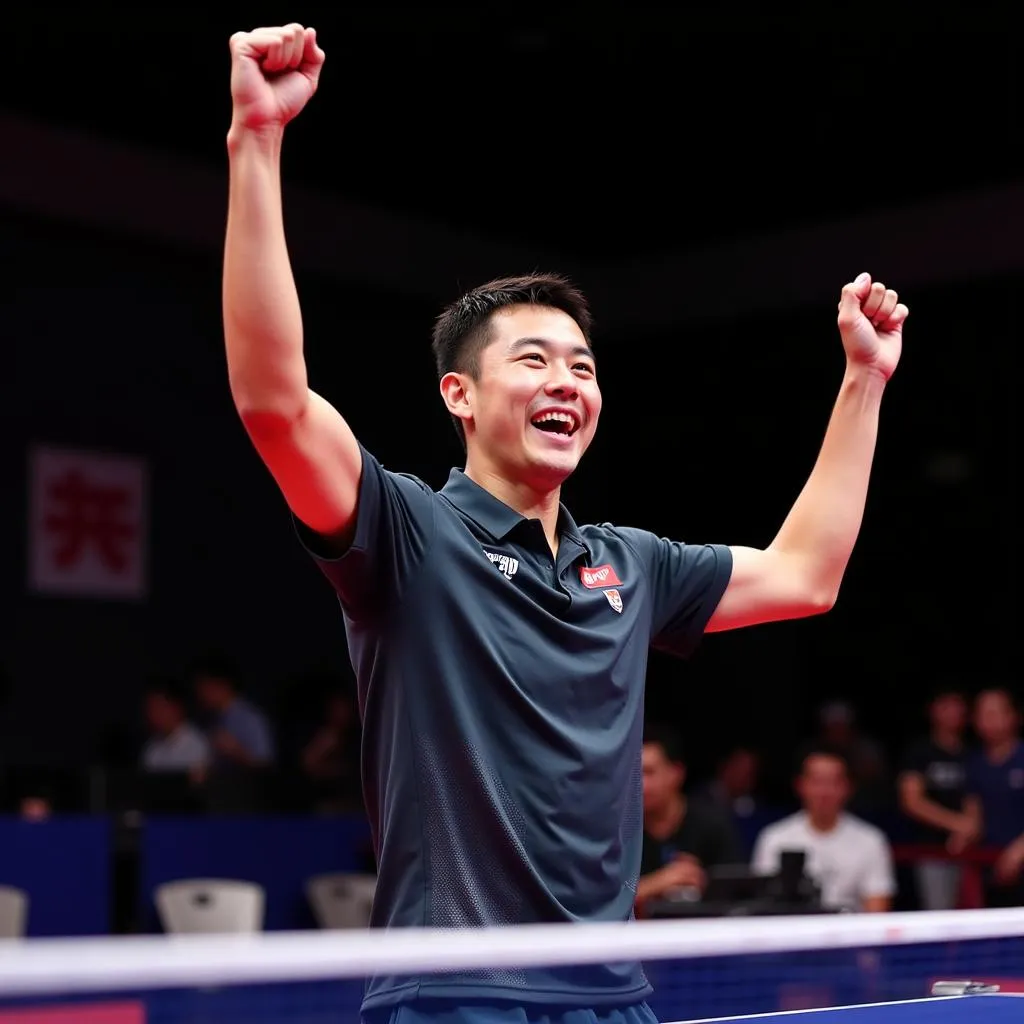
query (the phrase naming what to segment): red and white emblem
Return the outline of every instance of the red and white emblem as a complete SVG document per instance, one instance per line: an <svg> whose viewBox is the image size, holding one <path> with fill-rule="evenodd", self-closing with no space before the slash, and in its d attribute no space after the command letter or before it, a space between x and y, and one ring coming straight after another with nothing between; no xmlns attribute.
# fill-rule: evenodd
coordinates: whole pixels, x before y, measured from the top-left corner
<svg viewBox="0 0 1024 1024"><path fill-rule="evenodd" d="M582 584L589 589L594 589L622 585L613 568L608 564L599 566L593 567L580 567L580 575Z"/></svg>
<svg viewBox="0 0 1024 1024"><path fill-rule="evenodd" d="M603 591L606 597L613 610L617 613L621 614L623 610L623 603L621 595L617 589L610 589Z"/></svg>

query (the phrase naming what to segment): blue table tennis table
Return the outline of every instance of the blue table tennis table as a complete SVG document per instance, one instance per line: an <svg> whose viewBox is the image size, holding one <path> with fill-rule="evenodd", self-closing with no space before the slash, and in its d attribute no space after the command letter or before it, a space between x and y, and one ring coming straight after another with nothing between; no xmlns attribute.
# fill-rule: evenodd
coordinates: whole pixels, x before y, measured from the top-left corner
<svg viewBox="0 0 1024 1024"><path fill-rule="evenodd" d="M866 1024L1007 1024L1011 1021L1024 1024L1024 995L1012 994L986 994L929 998L910 1001L849 1007L834 1009L809 1010L691 1021L686 1024L723 1024L727 1021L737 1024Z"/></svg>

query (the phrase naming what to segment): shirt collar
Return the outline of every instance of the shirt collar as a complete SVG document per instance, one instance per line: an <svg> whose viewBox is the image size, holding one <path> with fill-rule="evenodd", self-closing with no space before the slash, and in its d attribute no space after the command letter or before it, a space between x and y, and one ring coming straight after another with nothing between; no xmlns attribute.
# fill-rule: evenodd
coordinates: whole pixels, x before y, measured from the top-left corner
<svg viewBox="0 0 1024 1024"><path fill-rule="evenodd" d="M503 540L521 523L527 519L469 478L463 471L453 468L445 485L440 492L449 502L493 536L495 540ZM589 554L589 549L582 537L575 522L565 506L559 503L558 531L561 541L570 541Z"/></svg>

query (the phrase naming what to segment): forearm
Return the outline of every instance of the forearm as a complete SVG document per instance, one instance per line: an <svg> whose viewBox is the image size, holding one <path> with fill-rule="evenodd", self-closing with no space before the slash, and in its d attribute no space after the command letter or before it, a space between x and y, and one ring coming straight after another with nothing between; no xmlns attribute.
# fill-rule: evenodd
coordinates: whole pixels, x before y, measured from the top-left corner
<svg viewBox="0 0 1024 1024"><path fill-rule="evenodd" d="M966 815L943 807L938 804L926 799L904 803L904 812L916 820L926 825L952 832L966 827L970 822Z"/></svg>
<svg viewBox="0 0 1024 1024"><path fill-rule="evenodd" d="M881 399L885 382L876 371L849 366L844 377L817 461L807 482L771 546L773 550L801 560L811 590L826 599L834 601L861 526L876 443Z"/></svg>
<svg viewBox="0 0 1024 1024"><path fill-rule="evenodd" d="M284 228L280 174L281 131L260 133L233 128L228 137L229 175L229 199L223 270L223 314L229 378L236 407L250 426L294 419L304 411L308 396L301 312L288 254Z"/></svg>
<svg viewBox="0 0 1024 1024"><path fill-rule="evenodd" d="M636 896L636 902L641 905L651 899L662 896L673 887L667 872L661 869L640 877L637 885Z"/></svg>
<svg viewBox="0 0 1024 1024"><path fill-rule="evenodd" d="M888 897L865 897L862 902L862 912L867 913L886 913L891 910L892 900Z"/></svg>

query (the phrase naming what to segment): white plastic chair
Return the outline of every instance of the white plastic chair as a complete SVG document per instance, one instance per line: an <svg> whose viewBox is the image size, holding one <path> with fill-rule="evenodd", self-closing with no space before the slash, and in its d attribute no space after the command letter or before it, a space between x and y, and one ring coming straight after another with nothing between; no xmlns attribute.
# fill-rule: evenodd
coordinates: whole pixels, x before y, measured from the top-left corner
<svg viewBox="0 0 1024 1024"><path fill-rule="evenodd" d="M155 901L164 930L171 934L192 933L247 933L262 931L265 901L265 891L257 884L233 880L213 879L184 879L160 885L156 890Z"/></svg>
<svg viewBox="0 0 1024 1024"><path fill-rule="evenodd" d="M331 930L368 928L370 918L377 880L375 875L336 873L311 877L307 882L307 895L320 928Z"/></svg>
<svg viewBox="0 0 1024 1024"><path fill-rule="evenodd" d="M0 886L0 939L19 939L24 936L26 927L29 900L27 894L22 890L12 887Z"/></svg>

